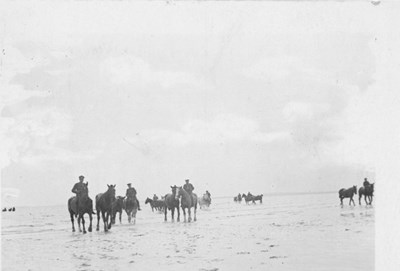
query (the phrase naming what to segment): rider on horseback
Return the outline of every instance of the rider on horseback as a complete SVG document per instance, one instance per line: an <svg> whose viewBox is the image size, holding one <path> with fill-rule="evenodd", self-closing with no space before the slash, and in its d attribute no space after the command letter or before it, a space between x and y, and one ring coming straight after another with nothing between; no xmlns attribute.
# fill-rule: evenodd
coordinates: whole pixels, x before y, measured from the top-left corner
<svg viewBox="0 0 400 271"><path fill-rule="evenodd" d="M137 203L139 212L140 210L141 212L140 205L140 204L136 196L137 193L135 188L133 187L131 187L131 183L126 184L128 185L128 189L126 191L126 198L129 198L135 196Z"/></svg>
<svg viewBox="0 0 400 271"><path fill-rule="evenodd" d="M363 186L366 188L370 186L371 184L368 182L367 178L364 178Z"/></svg>
<svg viewBox="0 0 400 271"><path fill-rule="evenodd" d="M194 191L194 187L190 182L189 184L189 179L186 179L185 182L186 182L183 187L183 188L191 197L193 203L194 201L192 194L193 189Z"/></svg>
<svg viewBox="0 0 400 271"><path fill-rule="evenodd" d="M158 197L155 193L153 196L153 201L159 200L158 199Z"/></svg>
<svg viewBox="0 0 400 271"><path fill-rule="evenodd" d="M74 185L71 191L76 194L76 208L78 211L79 201L81 194L84 190L86 188L84 182L83 184L84 176L80 175L82 176L79 176L79 182Z"/></svg>

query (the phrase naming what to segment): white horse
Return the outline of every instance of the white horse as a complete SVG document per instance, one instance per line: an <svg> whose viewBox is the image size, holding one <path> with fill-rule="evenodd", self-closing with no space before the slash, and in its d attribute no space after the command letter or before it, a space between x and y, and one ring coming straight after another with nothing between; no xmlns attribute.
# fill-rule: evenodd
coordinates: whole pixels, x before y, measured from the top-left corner
<svg viewBox="0 0 400 271"><path fill-rule="evenodd" d="M211 199L208 194L205 193L199 200L200 209L202 209L204 207L209 207L211 203Z"/></svg>

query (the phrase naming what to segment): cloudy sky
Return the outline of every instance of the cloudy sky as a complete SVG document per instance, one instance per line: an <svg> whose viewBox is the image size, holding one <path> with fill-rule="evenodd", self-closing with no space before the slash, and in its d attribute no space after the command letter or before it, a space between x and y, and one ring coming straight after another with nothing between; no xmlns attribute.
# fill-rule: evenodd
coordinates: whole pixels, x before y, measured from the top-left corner
<svg viewBox="0 0 400 271"><path fill-rule="evenodd" d="M15 200L17 205L65 204L79 175L86 175L92 199L97 193L106 191L106 184L117 184L117 194L124 194L127 182L132 182L142 200L154 193L165 194L171 185L184 183L184 179L190 178L197 193L202 194L207 189L215 196L232 196L240 192L262 193L335 191L343 187L362 184L363 176L375 181L374 140L378 134L372 124L381 122L376 109L385 102L380 96L384 80L385 55L391 16L395 16L390 5L373 5L367 1L349 3L277 2L194 2L185 3L165 2L98 2L11 4L1 10L0 102L1 110L1 184L3 200Z"/></svg>

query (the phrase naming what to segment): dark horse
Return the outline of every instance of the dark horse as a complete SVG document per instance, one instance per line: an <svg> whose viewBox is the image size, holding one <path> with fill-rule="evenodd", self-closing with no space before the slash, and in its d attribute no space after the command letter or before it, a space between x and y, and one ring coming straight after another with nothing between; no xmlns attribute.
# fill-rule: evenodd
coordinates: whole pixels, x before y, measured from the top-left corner
<svg viewBox="0 0 400 271"><path fill-rule="evenodd" d="M360 187L358 192L359 194L359 205L361 205L361 200L363 194L364 196L364 197L366 205L371 205L373 197L374 189L374 183L371 184L365 187ZM368 201L370 202L367 202L367 198L368 196Z"/></svg>
<svg viewBox="0 0 400 271"><path fill-rule="evenodd" d="M180 220L179 201L180 200L176 198L176 192L177 186L175 185L176 186L171 186L172 192L173 193L169 194L165 195L164 203L165 201L164 210L165 217L164 221L167 221L167 210L170 210L171 212L172 221L174 221L174 216L175 208L176 208L178 216L177 219L178 223Z"/></svg>
<svg viewBox="0 0 400 271"><path fill-rule="evenodd" d="M193 206L194 210L194 221L196 221L197 199L197 195L193 193L191 198L190 194L181 187L179 187L178 196L177 194L178 199L180 196L181 200L181 206L184 216L184 222L186 222L186 216L185 209L188 209L188 222L191 222L191 209Z"/></svg>
<svg viewBox="0 0 400 271"><path fill-rule="evenodd" d="M254 204L257 202L255 201L260 201L261 204L262 202L263 194L254 196L255 195L246 195L244 194L243 193L242 198L244 198L247 205L250 201L251 202Z"/></svg>
<svg viewBox="0 0 400 271"><path fill-rule="evenodd" d="M72 224L72 231L75 232L74 220L74 216L79 218L78 219L78 227L80 232L82 231L80 226L80 222L82 221L83 229L83 233L86 233L84 215L86 213L89 215L90 223L88 230L90 233L92 230L92 214L94 214L93 209L93 203L91 199L89 198L88 193L88 183L85 183L82 190L79 195L72 197L68 200L68 211L69 211ZM77 206L77 198L78 197L79 197L78 204Z"/></svg>
<svg viewBox="0 0 400 271"><path fill-rule="evenodd" d="M104 193L99 193L101 194L96 195L96 199L97 221L97 225L96 229L97 231L99 230L100 212L101 212L104 225L104 231L106 232L111 228L112 222L111 224L112 210L112 204L115 200L115 186L117 185L106 185L108 186L108 190ZM110 221L109 223L109 219L110 217Z"/></svg>
<svg viewBox="0 0 400 271"><path fill-rule="evenodd" d="M112 204L112 214L111 223L114 224L115 224L115 222L116 214L119 213L119 221L121 225L121 218L124 207L123 202L125 197L119 196L117 196L115 201Z"/></svg>
<svg viewBox="0 0 400 271"><path fill-rule="evenodd" d="M124 207L128 217L128 222L131 223L131 219L133 218L133 224L137 223L136 222L136 214L138 209L138 205L136 195L135 196L134 194L124 199Z"/></svg>
<svg viewBox="0 0 400 271"><path fill-rule="evenodd" d="M163 211L165 203L164 204L164 200L153 200L149 198L146 198L145 204L148 204L149 203L153 212L154 212L154 208L157 211Z"/></svg>
<svg viewBox="0 0 400 271"><path fill-rule="evenodd" d="M355 206L355 204L353 198L353 196L357 194L357 186L353 186L353 187L346 189L343 188L339 190L339 197L341 201L341 205L343 205L343 199L346 198L350 198L349 203L350 206L352 201Z"/></svg>

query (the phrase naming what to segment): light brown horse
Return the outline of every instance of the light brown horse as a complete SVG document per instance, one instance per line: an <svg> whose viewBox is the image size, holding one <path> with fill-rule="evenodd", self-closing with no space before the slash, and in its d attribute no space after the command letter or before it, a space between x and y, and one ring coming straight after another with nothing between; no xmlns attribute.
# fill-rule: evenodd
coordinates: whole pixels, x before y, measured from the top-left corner
<svg viewBox="0 0 400 271"><path fill-rule="evenodd" d="M197 195L194 193L191 195L181 187L179 187L177 197L180 198L181 198L181 206L184 216L184 222L186 222L186 214L185 209L189 210L188 211L188 222L191 222L191 209L193 206L194 210L194 221L198 220L197 219L196 217L197 205Z"/></svg>
<svg viewBox="0 0 400 271"><path fill-rule="evenodd" d="M177 215L178 213L177 219L178 223L180 220L179 201L176 194L177 186L175 185L173 186L171 186L172 193L170 194L165 195L164 203L165 201L164 211L165 217L164 221L167 221L167 210L170 210L171 212L172 221L174 221L174 216L175 208L177 211Z"/></svg>

